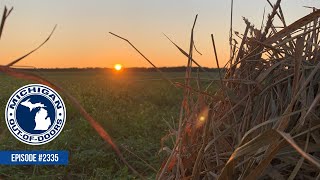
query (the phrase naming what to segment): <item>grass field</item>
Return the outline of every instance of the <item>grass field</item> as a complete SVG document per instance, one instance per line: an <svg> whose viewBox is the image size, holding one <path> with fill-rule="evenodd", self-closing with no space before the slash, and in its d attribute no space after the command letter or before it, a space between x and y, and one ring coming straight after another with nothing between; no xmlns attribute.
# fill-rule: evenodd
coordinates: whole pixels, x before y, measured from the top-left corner
<svg viewBox="0 0 320 180"><path fill-rule="evenodd" d="M166 121L173 127L177 121L183 90L175 88L167 82L160 80L159 74L155 72L123 72L119 73L98 71L86 71L82 72L38 72L37 74L59 84L71 93L85 108L110 134L119 146L125 157L132 166L146 177L154 179L156 172L150 168L147 164L135 156L136 155L158 170L164 157L163 151L159 154L161 138L167 134L169 128ZM68 150L70 154L69 166L0 166L0 178L11 179L41 179L45 178L50 179L131 179L135 177L114 154L109 145L102 140L75 108L71 107L69 102L64 98L67 110L67 121L62 133L53 141L43 146L34 146L26 145L15 139L8 130L4 118L4 111L6 103L13 92L22 86L33 82L15 79L1 74L0 83L0 112L1 116L0 129L0 150ZM164 73L170 78L176 78L185 76L183 72ZM210 90L214 91L216 86L214 83ZM173 80L183 82L182 78ZM209 82L201 84L205 87ZM207 77L207 74L202 74L202 77Z"/></svg>

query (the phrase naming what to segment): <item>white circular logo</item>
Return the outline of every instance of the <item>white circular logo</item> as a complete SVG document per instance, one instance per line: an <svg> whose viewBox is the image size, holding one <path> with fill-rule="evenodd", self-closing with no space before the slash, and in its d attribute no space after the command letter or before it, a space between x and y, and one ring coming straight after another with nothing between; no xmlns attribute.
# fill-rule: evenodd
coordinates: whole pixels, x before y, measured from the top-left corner
<svg viewBox="0 0 320 180"><path fill-rule="evenodd" d="M66 120L66 109L64 103L62 99L56 91L49 87L41 84L30 84L22 87L13 93L8 102L6 106L5 113L5 118L8 128L15 138L24 143L31 145L40 145L48 143L54 139L59 135L63 128Z"/></svg>

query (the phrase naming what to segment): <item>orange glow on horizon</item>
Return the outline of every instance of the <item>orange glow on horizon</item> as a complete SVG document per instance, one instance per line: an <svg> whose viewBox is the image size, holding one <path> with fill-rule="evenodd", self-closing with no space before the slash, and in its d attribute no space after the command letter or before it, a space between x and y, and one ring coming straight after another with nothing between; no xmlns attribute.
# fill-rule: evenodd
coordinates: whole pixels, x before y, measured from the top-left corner
<svg viewBox="0 0 320 180"><path fill-rule="evenodd" d="M115 70L118 71L122 70L122 65L120 64L115 64L114 67Z"/></svg>

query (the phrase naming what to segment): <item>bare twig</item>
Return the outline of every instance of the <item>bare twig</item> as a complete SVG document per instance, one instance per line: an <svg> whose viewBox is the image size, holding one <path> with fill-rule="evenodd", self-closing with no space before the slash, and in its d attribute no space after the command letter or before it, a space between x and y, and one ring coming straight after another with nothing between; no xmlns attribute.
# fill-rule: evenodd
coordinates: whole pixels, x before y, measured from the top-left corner
<svg viewBox="0 0 320 180"><path fill-rule="evenodd" d="M127 39L124 38L118 35L111 32L108 32L114 36L119 38L125 41L139 53L143 58L157 70L161 75L163 79L167 81L171 84L174 85L174 84L171 80L167 78L163 72L159 70L155 64L154 64L143 54Z"/></svg>
<svg viewBox="0 0 320 180"><path fill-rule="evenodd" d="M17 63L23 59L27 57L39 49L45 44L46 44L46 41L47 43L53 34L57 26L56 24L53 29L45 41L42 43L36 48L28 53L17 59L6 65L7 66L9 67L12 66Z"/></svg>
<svg viewBox="0 0 320 180"><path fill-rule="evenodd" d="M2 18L0 28L0 39L1 39L4 27L6 20L12 11L13 10L13 6L8 12L8 10L6 6L5 7Z"/></svg>

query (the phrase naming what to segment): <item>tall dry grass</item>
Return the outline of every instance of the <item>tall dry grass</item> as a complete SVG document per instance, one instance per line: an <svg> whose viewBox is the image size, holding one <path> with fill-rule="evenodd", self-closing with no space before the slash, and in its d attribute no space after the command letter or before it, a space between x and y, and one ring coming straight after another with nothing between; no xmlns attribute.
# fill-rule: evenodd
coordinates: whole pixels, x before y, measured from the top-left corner
<svg viewBox="0 0 320 180"><path fill-rule="evenodd" d="M235 32L232 39L230 59L226 65L227 69L225 75L220 80L221 86L215 95L205 95L206 92L198 87L190 87L189 77L191 72L187 70L186 75L184 98L181 107L179 127L171 133L175 135L176 142L169 155L157 175L157 179L297 179L320 179L320 83L319 24L320 11L313 7L313 12L287 26L280 4L280 0L273 5L268 1L272 8L272 12L268 15L265 25L261 25L260 29L255 28L245 17L246 28L243 34ZM193 25L191 37L189 54L184 53L188 58L188 67L192 67L193 37ZM217 64L219 66L214 39L212 34L213 46ZM275 18L279 19L282 24L280 26L273 23Z"/></svg>

